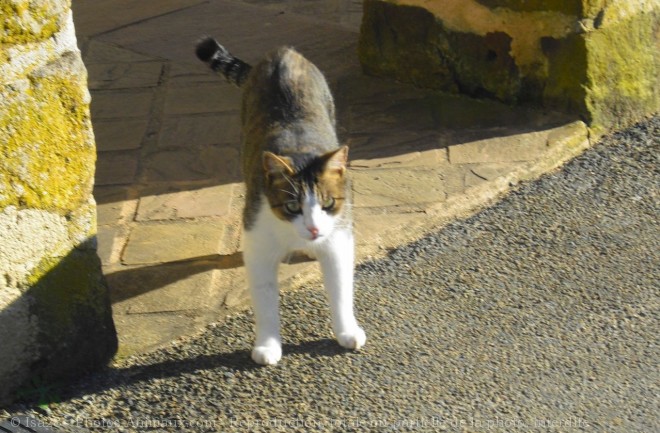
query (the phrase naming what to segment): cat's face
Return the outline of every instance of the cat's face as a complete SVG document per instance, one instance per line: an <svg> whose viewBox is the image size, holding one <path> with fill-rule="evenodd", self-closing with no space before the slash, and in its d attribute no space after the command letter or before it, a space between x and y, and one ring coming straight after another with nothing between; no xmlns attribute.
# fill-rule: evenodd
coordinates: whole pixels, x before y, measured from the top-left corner
<svg viewBox="0 0 660 433"><path fill-rule="evenodd" d="M348 148L344 146L319 157L311 157L303 155L292 157L278 156L269 152L264 152L263 162L266 175L266 187L265 191L271 210L278 219L292 223L299 237L309 241L319 241L332 233L346 203L345 191L346 185L346 167Z"/></svg>

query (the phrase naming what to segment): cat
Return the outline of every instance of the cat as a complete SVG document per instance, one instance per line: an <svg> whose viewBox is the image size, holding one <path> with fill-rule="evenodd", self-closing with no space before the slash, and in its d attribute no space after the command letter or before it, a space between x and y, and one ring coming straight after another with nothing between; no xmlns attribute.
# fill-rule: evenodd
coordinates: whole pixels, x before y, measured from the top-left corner
<svg viewBox="0 0 660 433"><path fill-rule="evenodd" d="M356 351L366 343L366 335L355 318L353 305L354 241L352 226L349 179L347 171L348 147L340 145L336 136L334 101L325 78L317 67L292 48L282 46L253 67L234 56L213 38L207 37L197 43L196 56L229 81L242 89L242 105L241 109L242 141L241 162L247 192L243 216L243 255L255 319L255 341L251 358L259 365L275 365L282 357L277 274L279 263L293 252L301 251L319 260L330 307L332 328L339 345Z"/></svg>

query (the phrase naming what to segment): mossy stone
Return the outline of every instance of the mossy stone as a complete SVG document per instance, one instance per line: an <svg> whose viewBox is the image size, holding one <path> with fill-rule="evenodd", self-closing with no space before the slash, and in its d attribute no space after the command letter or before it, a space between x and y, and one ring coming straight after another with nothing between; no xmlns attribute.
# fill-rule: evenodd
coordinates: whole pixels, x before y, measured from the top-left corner
<svg viewBox="0 0 660 433"><path fill-rule="evenodd" d="M506 8L514 11L527 12L547 11L558 12L568 15L576 16L578 18L592 18L606 6L606 0L475 0L479 3L490 8Z"/></svg>
<svg viewBox="0 0 660 433"><path fill-rule="evenodd" d="M583 35L572 34L564 38L556 39L547 37L541 39L541 49L548 60L548 73L543 85L543 92L539 100L542 104L565 112L583 115L586 121L591 121L586 105L587 55L587 49Z"/></svg>
<svg viewBox="0 0 660 433"><path fill-rule="evenodd" d="M421 7L402 5L388 1L366 0L359 49L360 59L365 73L391 77L423 87L466 94L471 96L492 98L509 103L527 103L568 113L584 119L596 133L628 125L660 110L660 50L656 49L660 41L660 8L641 9L632 4L627 10L624 3L616 3L604 10L602 0L584 0L576 3L580 11L563 9L564 13L575 13L575 28L555 36L542 36L530 46L538 46L538 61L520 67L511 56L512 47L520 45L519 33L514 41L505 31L491 31L483 35L448 28L431 12ZM543 7L540 2L492 1L482 0L483 4L493 7L519 8L520 14ZM549 1L543 10L559 10L567 6L567 2ZM584 26L578 26L578 18L583 15L602 17L580 21ZM536 19L530 11L529 20Z"/></svg>
<svg viewBox="0 0 660 433"><path fill-rule="evenodd" d="M430 11L416 6L401 6L377 0L366 0L360 37L359 54L364 70L367 74L393 76L402 81L411 82L419 86L452 92L459 92L478 97L491 97L509 102L516 102L524 84L520 73L511 55L511 37L504 32L493 32L482 36L464 32L449 31Z"/></svg>
<svg viewBox="0 0 660 433"><path fill-rule="evenodd" d="M64 66L48 65L54 72L29 75L26 88L18 88L7 85L0 87L0 133L4 136L0 151L4 160L0 171L0 207L11 205L24 208L38 208L66 214L76 209L86 202L91 192L96 155L91 126L84 69L81 62L71 55L60 61ZM73 66L66 62L80 62Z"/></svg>
<svg viewBox="0 0 660 433"><path fill-rule="evenodd" d="M100 261L94 250L82 250L74 249L65 257L53 257L44 259L34 271L28 282L31 288L23 295L32 298L32 314L37 320L39 331L38 337L39 357L31 367L31 375L45 380L58 380L69 377L75 377L107 363L117 350L117 338L111 314L108 291L102 275Z"/></svg>
<svg viewBox="0 0 660 433"><path fill-rule="evenodd" d="M623 127L650 114L660 112L660 35L660 7L652 13L642 13L590 33L584 35L587 54L586 104L593 124L599 127Z"/></svg>
<svg viewBox="0 0 660 433"><path fill-rule="evenodd" d="M60 20L64 11L68 11L70 7L70 0L51 0L38 2L26 0L0 0L0 41L0 50L3 45L23 44L43 41L53 36L60 29Z"/></svg>

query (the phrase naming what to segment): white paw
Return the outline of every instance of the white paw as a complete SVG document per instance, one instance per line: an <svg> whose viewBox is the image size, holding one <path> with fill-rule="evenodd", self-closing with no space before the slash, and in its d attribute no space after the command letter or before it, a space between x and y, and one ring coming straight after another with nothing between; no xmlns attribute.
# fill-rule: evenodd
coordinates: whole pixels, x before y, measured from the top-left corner
<svg viewBox="0 0 660 433"><path fill-rule="evenodd" d="M277 346L258 346L253 349L252 354L252 358L254 362L260 365L273 365L277 364L280 360L282 356L282 352L281 347Z"/></svg>
<svg viewBox="0 0 660 433"><path fill-rule="evenodd" d="M338 342L341 346L345 348L354 350L358 350L363 347L366 342L366 335L363 329L359 327L357 327L351 331L339 333L336 337Z"/></svg>

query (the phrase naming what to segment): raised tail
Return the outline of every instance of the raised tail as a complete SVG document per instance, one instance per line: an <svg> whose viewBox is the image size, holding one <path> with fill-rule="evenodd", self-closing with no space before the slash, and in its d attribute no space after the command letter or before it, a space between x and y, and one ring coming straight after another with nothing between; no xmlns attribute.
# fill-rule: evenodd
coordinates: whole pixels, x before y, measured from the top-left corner
<svg viewBox="0 0 660 433"><path fill-rule="evenodd" d="M227 81L239 87L244 83L248 76L251 69L250 65L235 57L224 47L211 37L205 37L196 45L196 55L202 61L208 64L213 71L225 77Z"/></svg>

